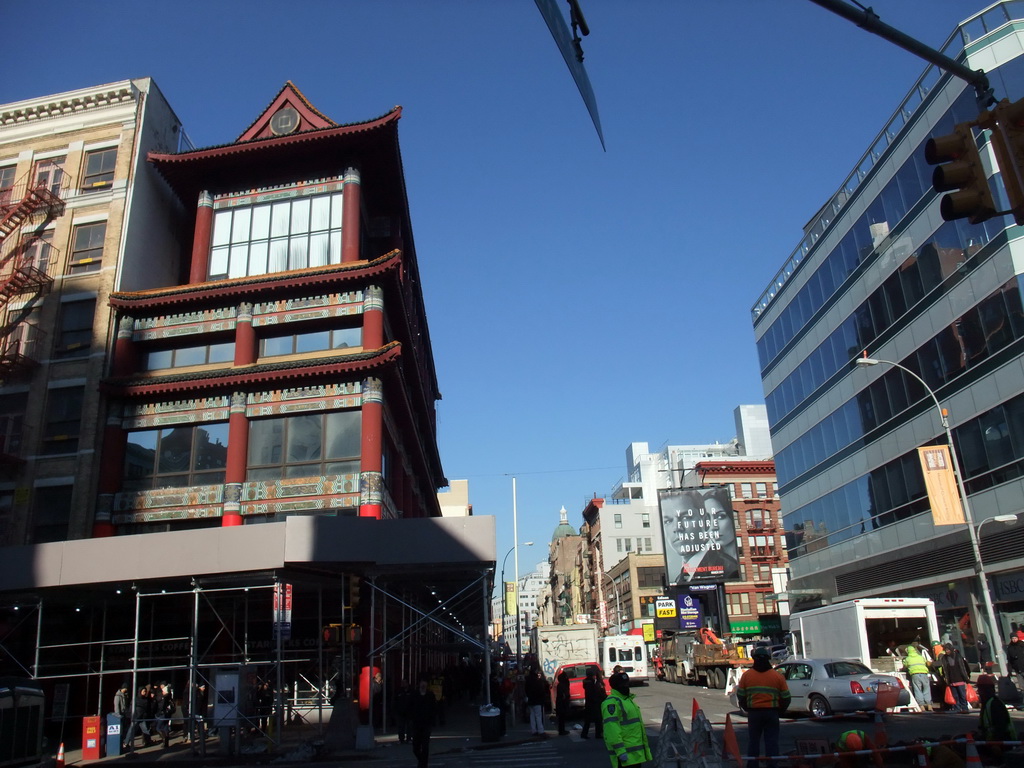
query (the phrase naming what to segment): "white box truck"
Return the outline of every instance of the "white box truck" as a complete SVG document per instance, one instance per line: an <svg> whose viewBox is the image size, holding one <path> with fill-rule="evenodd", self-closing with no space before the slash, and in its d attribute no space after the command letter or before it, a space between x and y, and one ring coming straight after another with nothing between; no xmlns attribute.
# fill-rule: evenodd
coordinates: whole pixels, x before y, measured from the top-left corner
<svg viewBox="0 0 1024 768"><path fill-rule="evenodd" d="M541 671L550 680L561 665L573 663L599 663L598 640L598 628L595 623L568 625L541 625L534 628L534 645Z"/></svg>
<svg viewBox="0 0 1024 768"><path fill-rule="evenodd" d="M810 658L834 658L857 659L876 672L890 674L901 669L902 665L888 650L914 642L918 638L928 649L940 639L933 600L921 598L866 598L851 600L792 614L790 624L796 655Z"/></svg>

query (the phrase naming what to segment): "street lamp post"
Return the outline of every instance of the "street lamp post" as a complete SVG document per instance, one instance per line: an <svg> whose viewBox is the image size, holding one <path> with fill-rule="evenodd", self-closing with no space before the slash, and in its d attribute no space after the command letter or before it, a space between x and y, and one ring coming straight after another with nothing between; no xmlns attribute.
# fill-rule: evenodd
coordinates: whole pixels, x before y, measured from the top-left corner
<svg viewBox="0 0 1024 768"><path fill-rule="evenodd" d="M936 407L949 447L950 456L972 549L975 573L983 599L987 623L993 636L996 662L1000 676L1006 674L1005 658L998 632L998 627L981 556L979 541L980 524L976 530L964 483L946 412L942 407L934 391L917 373L907 367L893 361L869 358L865 352L863 356L856 359L856 366L867 367L882 364L898 368L917 380L928 393Z"/></svg>
<svg viewBox="0 0 1024 768"><path fill-rule="evenodd" d="M517 549L518 544L514 544L508 551L504 557L502 562L501 575L501 586L502 592L501 596L502 604L502 633L505 634L507 630L506 625L506 619L508 615L506 611L505 587L505 565L510 554ZM518 613L518 593L519 587L517 579L516 586L516 609ZM528 542L522 542L522 546L533 546L534 542L530 541Z"/></svg>

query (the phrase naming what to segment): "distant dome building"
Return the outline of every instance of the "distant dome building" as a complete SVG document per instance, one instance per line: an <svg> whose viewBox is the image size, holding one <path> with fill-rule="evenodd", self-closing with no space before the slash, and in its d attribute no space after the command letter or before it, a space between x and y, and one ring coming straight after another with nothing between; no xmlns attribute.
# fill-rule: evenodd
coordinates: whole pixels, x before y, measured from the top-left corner
<svg viewBox="0 0 1024 768"><path fill-rule="evenodd" d="M572 624L576 618L572 606L579 604L579 578L573 579L581 538L578 530L569 524L567 510L563 505L560 511L560 521L554 530L549 547L549 559L550 568L548 597L540 612L544 623L553 624Z"/></svg>
<svg viewBox="0 0 1024 768"><path fill-rule="evenodd" d="M552 542L568 536L579 536L578 531L571 526L568 521L566 508L563 505L560 511L560 521L552 536Z"/></svg>

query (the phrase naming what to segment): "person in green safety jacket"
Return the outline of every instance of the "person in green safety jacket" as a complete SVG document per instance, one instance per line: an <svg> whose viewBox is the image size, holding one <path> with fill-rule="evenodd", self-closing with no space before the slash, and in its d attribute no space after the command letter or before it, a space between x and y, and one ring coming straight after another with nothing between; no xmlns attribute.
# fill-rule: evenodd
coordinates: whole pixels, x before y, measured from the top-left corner
<svg viewBox="0 0 1024 768"><path fill-rule="evenodd" d="M924 710L932 711L931 681L929 673L930 665L930 657L919 641L915 641L906 647L906 654L903 660L904 667L910 680L913 697Z"/></svg>
<svg viewBox="0 0 1024 768"><path fill-rule="evenodd" d="M851 729L840 734L835 743L836 752L845 753L838 761L840 768L863 768L871 764L871 758L866 755L854 755L848 753L870 749L873 747L871 740L867 733L858 729Z"/></svg>
<svg viewBox="0 0 1024 768"><path fill-rule="evenodd" d="M612 691L601 704L603 727L603 736L612 766L635 766L640 765L653 758L640 709L629 690L629 678L623 674L614 674L609 680Z"/></svg>
<svg viewBox="0 0 1024 768"><path fill-rule="evenodd" d="M982 674L977 678L976 685L979 694L980 714L979 727L975 738L986 742L1017 741L1017 732L1006 706L996 694L997 678L990 674ZM983 760L987 759L991 762L1002 763L1003 745L993 744L979 745L979 754Z"/></svg>

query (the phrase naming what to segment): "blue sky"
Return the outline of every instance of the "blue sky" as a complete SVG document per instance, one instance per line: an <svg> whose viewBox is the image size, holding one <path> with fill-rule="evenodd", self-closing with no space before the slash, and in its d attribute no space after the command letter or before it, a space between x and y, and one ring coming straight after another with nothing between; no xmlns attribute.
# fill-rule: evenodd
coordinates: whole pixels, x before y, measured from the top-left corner
<svg viewBox="0 0 1024 768"><path fill-rule="evenodd" d="M467 478L475 512L497 516L499 561L512 545L512 476L516 476L520 540L537 543L520 554L521 573L543 558L563 504L576 527L587 498L608 493L625 474L625 449L632 440L661 445L726 441L734 437L733 410L738 404L763 402L750 317L751 306L801 238L802 227L840 185L919 75L926 63L807 0L580 0L592 34L583 40L586 66L599 107L607 149L603 152L584 106L533 0L202 0L52 1L9 3L5 11L8 76L0 87L2 103L134 77L153 76L198 147L234 141L290 78L319 110L338 122L362 121L403 105L400 135L417 250L441 392L438 414L440 450L448 479ZM878 0L872 5L883 21L936 48L943 44L958 22L988 5L974 0Z"/></svg>

